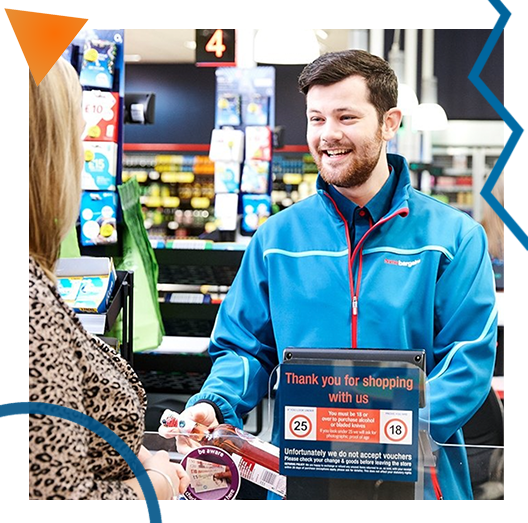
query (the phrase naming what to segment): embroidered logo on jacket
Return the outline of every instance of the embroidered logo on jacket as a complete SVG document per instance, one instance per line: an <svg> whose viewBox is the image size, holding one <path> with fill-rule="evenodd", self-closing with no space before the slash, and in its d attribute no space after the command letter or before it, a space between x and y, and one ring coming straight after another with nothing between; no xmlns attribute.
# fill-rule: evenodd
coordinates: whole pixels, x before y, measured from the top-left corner
<svg viewBox="0 0 528 523"><path fill-rule="evenodd" d="M387 264L394 265L411 268L420 263L421 263L421 259L412 260L410 261L394 260L386 258L385 257L384 262Z"/></svg>

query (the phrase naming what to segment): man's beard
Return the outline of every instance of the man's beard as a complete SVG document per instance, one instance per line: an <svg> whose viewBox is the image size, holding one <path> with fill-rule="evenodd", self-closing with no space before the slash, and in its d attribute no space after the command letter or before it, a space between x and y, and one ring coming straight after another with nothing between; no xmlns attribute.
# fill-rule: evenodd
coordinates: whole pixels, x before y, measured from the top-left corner
<svg viewBox="0 0 528 523"><path fill-rule="evenodd" d="M327 144L327 148L343 148L351 150L350 157L345 165L333 169L329 169L324 165L322 160L325 154L319 146L315 152L310 146L312 155L320 173L324 181L337 187L347 188L358 187L367 182L378 163L381 153L383 144L381 127L379 128L374 138L364 144L362 152L358 155L355 145L345 146L341 143Z"/></svg>

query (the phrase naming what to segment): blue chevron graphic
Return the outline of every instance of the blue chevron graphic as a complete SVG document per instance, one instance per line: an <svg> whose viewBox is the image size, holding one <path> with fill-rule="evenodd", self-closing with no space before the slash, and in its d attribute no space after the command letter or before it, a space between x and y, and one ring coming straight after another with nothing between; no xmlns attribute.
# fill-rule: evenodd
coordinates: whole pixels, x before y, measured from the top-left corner
<svg viewBox="0 0 528 523"><path fill-rule="evenodd" d="M489 89L479 76L491 53L503 31L511 15L507 8L498 0L489 0L500 15L499 19L468 76L469 79L508 126L512 132L504 148L481 191L482 196L524 247L528 250L528 236L491 192L521 136L524 130Z"/></svg>

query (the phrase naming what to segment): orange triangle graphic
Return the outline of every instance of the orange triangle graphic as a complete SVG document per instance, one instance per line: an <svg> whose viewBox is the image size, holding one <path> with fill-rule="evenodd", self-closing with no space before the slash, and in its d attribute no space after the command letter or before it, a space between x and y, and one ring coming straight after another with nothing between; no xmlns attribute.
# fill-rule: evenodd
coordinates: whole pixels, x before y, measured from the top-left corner
<svg viewBox="0 0 528 523"><path fill-rule="evenodd" d="M5 9L35 82L38 85L85 24L88 19L75 18L63 16L15 10Z"/></svg>

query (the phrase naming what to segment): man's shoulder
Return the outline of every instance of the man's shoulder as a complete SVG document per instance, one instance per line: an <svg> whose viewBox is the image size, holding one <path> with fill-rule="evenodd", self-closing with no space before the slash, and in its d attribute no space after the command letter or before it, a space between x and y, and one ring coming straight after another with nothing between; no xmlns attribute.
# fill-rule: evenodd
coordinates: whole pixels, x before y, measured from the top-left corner
<svg viewBox="0 0 528 523"><path fill-rule="evenodd" d="M440 200L431 195L426 194L416 189L413 189L412 194L412 198L413 206L416 212L428 212L432 214L437 215L443 219L453 219L451 220L471 223L476 223L474 219L466 212L450 204Z"/></svg>
<svg viewBox="0 0 528 523"><path fill-rule="evenodd" d="M299 201L271 216L266 223L274 223L277 225L283 225L286 223L290 223L299 219L305 219L308 215L313 217L312 213L320 207L320 196L316 193L315 193Z"/></svg>
<svg viewBox="0 0 528 523"><path fill-rule="evenodd" d="M451 205L419 191L413 189L413 195L410 199L410 215L414 223L419 223L422 231L430 237L435 237L440 242L443 240L457 244L469 233L476 234L482 234L483 227L470 215L466 212Z"/></svg>

